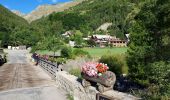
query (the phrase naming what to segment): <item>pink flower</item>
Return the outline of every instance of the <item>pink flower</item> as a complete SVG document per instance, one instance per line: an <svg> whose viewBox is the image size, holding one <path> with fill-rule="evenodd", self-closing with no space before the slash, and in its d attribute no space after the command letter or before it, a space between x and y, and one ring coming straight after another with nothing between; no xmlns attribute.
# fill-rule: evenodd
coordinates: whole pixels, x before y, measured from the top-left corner
<svg viewBox="0 0 170 100"><path fill-rule="evenodd" d="M88 75L89 76L96 76L97 75L97 71L96 67L97 63L92 62L88 62L84 64L82 68L82 72Z"/></svg>

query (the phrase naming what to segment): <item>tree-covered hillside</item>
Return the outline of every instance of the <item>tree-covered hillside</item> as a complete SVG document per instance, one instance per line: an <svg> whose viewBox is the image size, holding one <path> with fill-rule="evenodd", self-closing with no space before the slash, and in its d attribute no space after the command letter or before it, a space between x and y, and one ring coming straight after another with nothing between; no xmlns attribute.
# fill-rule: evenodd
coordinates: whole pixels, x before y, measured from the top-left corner
<svg viewBox="0 0 170 100"><path fill-rule="evenodd" d="M36 21L32 22L32 25L38 27L38 30L41 31L45 34L43 35L50 33L50 34L54 34L57 32L51 29L53 29L57 27L57 26L61 28L55 30L59 31L56 33L59 34L63 34L61 33L70 30L80 30L83 34L84 38L85 37L91 34L106 34L106 32L95 32L96 29L103 24L107 22L112 23L114 23L108 29L108 33L112 35L115 35L120 38L124 39L124 34L129 32L128 31L129 27L133 21L134 16L139 12L140 7L140 3L134 0L87 0L82 3L70 9L63 12L50 14L48 17L44 17Z"/></svg>
<svg viewBox="0 0 170 100"><path fill-rule="evenodd" d="M0 14L1 12L0 16L0 20L1 24L0 22L0 28L1 30L0 31L5 31L3 32L9 31L14 28L17 27L25 26L28 25L25 19L22 18L16 15L9 10L4 7L1 5L0 6Z"/></svg>
<svg viewBox="0 0 170 100"><path fill-rule="evenodd" d="M6 8L1 5L0 6L0 43L2 47L5 47L9 45L15 46L20 45L30 45L34 44L31 42L37 40L33 38L37 38L39 36L34 36L38 34L34 34L34 32L32 32L30 27L26 20L16 15Z"/></svg>

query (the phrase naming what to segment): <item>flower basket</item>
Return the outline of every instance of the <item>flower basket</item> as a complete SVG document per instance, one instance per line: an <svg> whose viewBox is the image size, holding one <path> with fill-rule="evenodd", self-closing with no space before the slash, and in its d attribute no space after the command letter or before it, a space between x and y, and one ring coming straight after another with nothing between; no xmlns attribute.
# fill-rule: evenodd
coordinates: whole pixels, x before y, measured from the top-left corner
<svg viewBox="0 0 170 100"><path fill-rule="evenodd" d="M107 90L113 89L114 83L115 85L116 78L115 74L113 72L109 71L106 70L108 70L108 66L105 64L99 63L89 62L85 64L82 68L82 72L81 74L83 79L82 84L85 87L89 86L92 84L89 82L96 82L99 86L98 88L100 92L103 92Z"/></svg>

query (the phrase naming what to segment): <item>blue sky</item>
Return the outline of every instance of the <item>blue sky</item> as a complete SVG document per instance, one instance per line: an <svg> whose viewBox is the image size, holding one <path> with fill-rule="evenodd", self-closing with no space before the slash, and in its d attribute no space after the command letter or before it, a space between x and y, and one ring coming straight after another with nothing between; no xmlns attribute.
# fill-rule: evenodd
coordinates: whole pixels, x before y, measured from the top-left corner
<svg viewBox="0 0 170 100"><path fill-rule="evenodd" d="M17 10L21 12L26 14L30 12L35 9L38 5L47 4L54 4L58 3L72 1L70 0L0 0L0 4L1 4L7 8L11 10Z"/></svg>

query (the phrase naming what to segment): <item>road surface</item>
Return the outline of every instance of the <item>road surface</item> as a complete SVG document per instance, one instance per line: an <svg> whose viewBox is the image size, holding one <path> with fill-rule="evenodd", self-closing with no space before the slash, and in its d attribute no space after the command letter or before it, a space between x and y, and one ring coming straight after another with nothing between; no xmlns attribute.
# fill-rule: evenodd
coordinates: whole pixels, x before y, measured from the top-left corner
<svg viewBox="0 0 170 100"><path fill-rule="evenodd" d="M33 66L29 61L27 58L28 54L28 51L24 50L6 50L6 51L8 54L8 63L0 67L0 100L65 100L66 98L66 94L64 91L60 90L58 90L55 86L55 81L51 79L51 77L47 74L38 66Z"/></svg>

